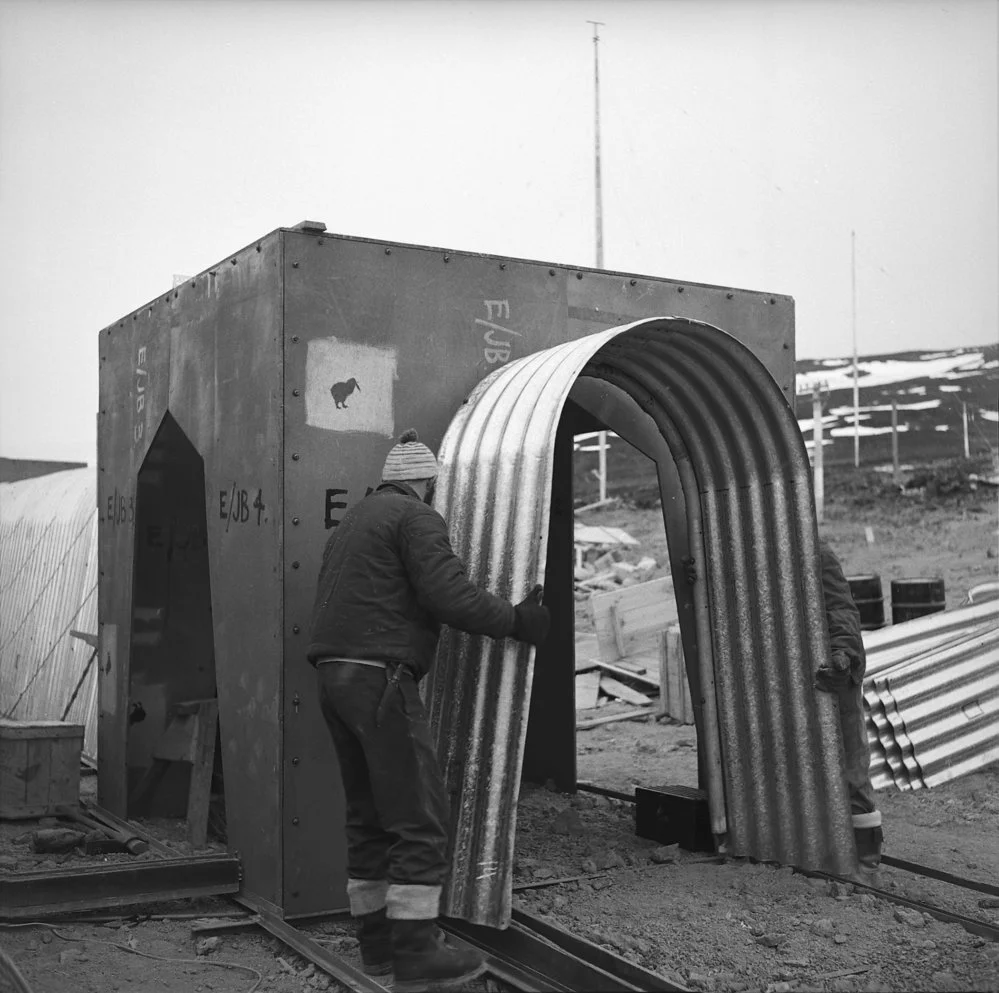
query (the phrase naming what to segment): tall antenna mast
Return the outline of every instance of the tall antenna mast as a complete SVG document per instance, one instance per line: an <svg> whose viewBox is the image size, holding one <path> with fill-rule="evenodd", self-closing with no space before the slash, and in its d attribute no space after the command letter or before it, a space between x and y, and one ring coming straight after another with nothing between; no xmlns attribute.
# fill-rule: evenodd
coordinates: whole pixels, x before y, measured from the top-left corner
<svg viewBox="0 0 999 993"><path fill-rule="evenodd" d="M603 224L601 168L600 124L599 77L599 26L603 26L603 22L586 21L593 25L594 63L595 125L595 212L596 234L596 265L598 269L603 268Z"/></svg>
<svg viewBox="0 0 999 993"><path fill-rule="evenodd" d="M851 229L851 274L853 369L854 443L854 462L855 468L859 468L859 395L856 315L856 270L855 231Z"/></svg>
<svg viewBox="0 0 999 993"><path fill-rule="evenodd" d="M594 101L595 115L594 119L595 151L595 216L596 268L603 269L603 226L600 139L599 66L599 28L604 22L586 21L593 25L594 63ZM602 431L598 433L599 465L598 471L599 487L599 503L607 503L607 431Z"/></svg>

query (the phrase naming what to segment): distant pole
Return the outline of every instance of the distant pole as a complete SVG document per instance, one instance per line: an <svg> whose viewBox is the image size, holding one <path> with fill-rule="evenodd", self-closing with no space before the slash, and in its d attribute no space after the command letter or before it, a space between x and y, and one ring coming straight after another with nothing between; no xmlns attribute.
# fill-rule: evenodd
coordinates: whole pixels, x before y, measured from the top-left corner
<svg viewBox="0 0 999 993"><path fill-rule="evenodd" d="M820 384L816 383L813 388L813 475L817 522L822 525L824 518L824 451L821 388Z"/></svg>
<svg viewBox="0 0 999 993"><path fill-rule="evenodd" d="M603 269L603 222L602 199L600 126L599 77L599 26L603 26L603 22L586 21L593 25L594 58L595 132L595 212L596 256L596 268Z"/></svg>
<svg viewBox="0 0 999 993"><path fill-rule="evenodd" d="M593 25L594 65L594 101L595 115L594 119L595 157L595 219L596 265L598 269L603 269L603 224L600 129L599 74L599 28L604 22L586 21ZM599 502L605 502L607 498L607 431L600 431L598 437L599 457Z"/></svg>
<svg viewBox="0 0 999 993"><path fill-rule="evenodd" d="M968 421L967 402L962 400L963 439L964 443L964 458L969 460L970 456Z"/></svg>
<svg viewBox="0 0 999 993"><path fill-rule="evenodd" d="M892 454L893 476L893 483L897 486L900 480L899 454L898 447L898 435L897 396L892 396L892 403L891 421L892 437Z"/></svg>
<svg viewBox="0 0 999 993"><path fill-rule="evenodd" d="M859 468L859 393L858 370L856 306L856 257L855 244L856 240L855 231L851 230L851 280L852 314L853 375L854 434L854 462L855 468Z"/></svg>

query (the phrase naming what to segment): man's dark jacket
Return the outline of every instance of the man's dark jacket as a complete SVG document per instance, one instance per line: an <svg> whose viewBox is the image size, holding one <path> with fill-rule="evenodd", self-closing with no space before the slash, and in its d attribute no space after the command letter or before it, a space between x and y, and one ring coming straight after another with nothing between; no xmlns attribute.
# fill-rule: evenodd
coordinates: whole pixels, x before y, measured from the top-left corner
<svg viewBox="0 0 999 993"><path fill-rule="evenodd" d="M408 663L418 677L426 673L433 659L441 623L470 633L498 638L512 635L515 623L515 609L509 601L483 590L468 580L463 565L453 552L444 519L403 482L389 482L350 508L326 545L318 581L307 654L310 661L328 657Z"/></svg>
<svg viewBox="0 0 999 993"><path fill-rule="evenodd" d="M827 542L820 538L819 547L823 595L832 653L843 652L850 661L851 682L858 684L862 682L866 667L866 654L862 637L861 618L839 560Z"/></svg>

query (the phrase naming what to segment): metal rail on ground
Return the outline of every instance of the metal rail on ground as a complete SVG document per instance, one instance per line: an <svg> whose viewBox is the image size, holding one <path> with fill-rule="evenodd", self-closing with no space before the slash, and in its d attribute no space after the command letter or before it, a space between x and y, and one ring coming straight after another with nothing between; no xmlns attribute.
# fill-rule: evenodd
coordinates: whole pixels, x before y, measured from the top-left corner
<svg viewBox="0 0 999 993"><path fill-rule="evenodd" d="M946 923L956 923L972 934L999 942L999 926L938 907L934 905L926 904L834 874L798 870L806 875L851 885L886 901L927 914ZM992 884L955 875L938 869L895 857L882 855L882 863L925 877L937 879L959 887L999 896L999 887ZM636 796L594 784L577 782L577 789L632 803L636 802Z"/></svg>

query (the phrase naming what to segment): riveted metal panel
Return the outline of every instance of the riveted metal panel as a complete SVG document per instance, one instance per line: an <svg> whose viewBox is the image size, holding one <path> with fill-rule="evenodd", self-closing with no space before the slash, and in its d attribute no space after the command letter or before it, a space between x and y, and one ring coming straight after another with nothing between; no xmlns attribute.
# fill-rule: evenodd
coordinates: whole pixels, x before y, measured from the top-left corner
<svg viewBox="0 0 999 993"><path fill-rule="evenodd" d="M129 656L133 606L132 583L136 522L136 477L167 407L170 368L169 303L163 298L149 303L104 329L99 336L99 391L97 500L98 540L99 708L98 788L101 805L123 817L127 811L127 767Z"/></svg>
<svg viewBox="0 0 999 993"><path fill-rule="evenodd" d="M101 803L118 813L126 812L127 771L125 767L132 641L133 557L136 548L135 519L136 480L153 439L168 413L204 462L203 506L183 509L189 539L207 545L211 591L209 604L215 639L201 650L213 655L220 712L229 843L241 855L247 891L275 906L280 902L280 833L281 553L282 287L280 234L275 233L182 284L102 333L100 450L102 501L101 622L115 651L105 652L115 670L103 687Z"/></svg>

